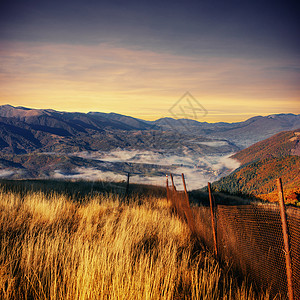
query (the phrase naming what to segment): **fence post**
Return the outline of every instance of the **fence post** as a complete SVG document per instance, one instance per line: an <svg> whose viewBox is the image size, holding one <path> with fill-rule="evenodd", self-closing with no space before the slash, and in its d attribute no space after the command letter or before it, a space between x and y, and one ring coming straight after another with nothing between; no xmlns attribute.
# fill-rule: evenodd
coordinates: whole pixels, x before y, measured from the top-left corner
<svg viewBox="0 0 300 300"><path fill-rule="evenodd" d="M293 289L292 274L292 270L291 259L289 242L288 227L287 222L286 211L284 201L284 197L281 178L277 178L277 186L279 199L280 211L281 218L282 224L282 228L284 243L284 247L286 262L287 285L288 289L288 296L289 300L294 300Z"/></svg>
<svg viewBox="0 0 300 300"><path fill-rule="evenodd" d="M185 213L188 224L192 232L194 233L196 232L195 227L196 229L194 217L190 206L188 193L187 192L186 184L184 175L182 172L182 178L184 189L186 201L185 209Z"/></svg>
<svg viewBox="0 0 300 300"><path fill-rule="evenodd" d="M167 199L168 203L170 201L169 196L169 187L168 180L168 176L166 173L166 185Z"/></svg>
<svg viewBox="0 0 300 300"><path fill-rule="evenodd" d="M173 175L171 173L170 175L172 186L174 190L175 191L176 191L176 187L175 187L173 179Z"/></svg>
<svg viewBox="0 0 300 300"><path fill-rule="evenodd" d="M127 181L125 195L127 201L128 201L129 191L129 184L130 174L128 171L127 177Z"/></svg>
<svg viewBox="0 0 300 300"><path fill-rule="evenodd" d="M184 175L182 172L182 177L183 185L186 197L188 197L188 195L185 181Z"/></svg>
<svg viewBox="0 0 300 300"><path fill-rule="evenodd" d="M211 218L212 228L214 243L214 251L217 258L218 252L217 245L216 230L215 225L215 221L213 207L212 195L211 186L210 182L208 182L208 188L209 196L210 206Z"/></svg>

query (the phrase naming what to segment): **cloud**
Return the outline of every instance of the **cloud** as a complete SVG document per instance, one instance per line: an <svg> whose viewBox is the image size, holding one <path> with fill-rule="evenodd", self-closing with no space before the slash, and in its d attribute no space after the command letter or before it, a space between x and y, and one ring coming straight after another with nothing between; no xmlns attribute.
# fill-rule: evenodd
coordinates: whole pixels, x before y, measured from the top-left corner
<svg viewBox="0 0 300 300"><path fill-rule="evenodd" d="M108 152L95 152L91 153L85 152L71 154L79 157L99 160L112 163L118 162L144 164L153 164L159 166L167 167L172 170L177 186L181 189L183 189L181 178L181 174L184 173L187 181L187 185L189 189L197 189L206 185L208 181L212 182L218 179L222 176L228 175L232 171L240 166L239 162L229 157L231 155L221 156L205 156L193 153L185 152L185 155L171 155L163 151L159 151L155 152L151 151L131 150L116 150ZM93 169L75 169L80 174L67 175L67 178L85 178L102 179L107 180L107 179L115 181L126 180L125 175L121 175L115 172L104 172ZM165 185L165 177L145 174L131 174L131 182L136 183L151 183L157 185ZM64 174L58 175L63 178Z"/></svg>
<svg viewBox="0 0 300 300"><path fill-rule="evenodd" d="M56 170L53 175L52 178L59 179L70 179L94 181L98 180L107 181L112 181L116 182L125 180L126 178L125 176L120 174L108 171L102 171L94 168L90 168L80 167L81 168L76 168L71 172L67 173L60 170Z"/></svg>
<svg viewBox="0 0 300 300"><path fill-rule="evenodd" d="M289 111L295 111L298 104L299 86L295 72L289 71L288 67L292 65L292 61L277 61L269 59L243 59L236 57L218 57L206 54L199 56L176 55L165 52L131 48L127 46L118 46L113 43L104 43L96 45L76 45L43 43L7 42L1 44L0 51L1 66L0 73L0 83L2 87L0 94L0 100L13 104L45 108L45 102L50 108L71 111L92 111L117 112L140 117L147 115L156 118L169 115L169 109L187 89L194 95L209 112L205 119L213 118L214 110L218 109L224 114L233 114L232 118L238 118L239 114L249 110L254 114L270 113L269 108L282 113L283 98L285 102L284 108ZM280 71L286 64L287 68L285 72ZM280 105L274 105L278 100Z"/></svg>
<svg viewBox="0 0 300 300"><path fill-rule="evenodd" d="M15 171L11 170L7 170L9 169L5 170L0 170L0 177L5 178L11 177L11 176L15 174Z"/></svg>
<svg viewBox="0 0 300 300"><path fill-rule="evenodd" d="M205 142L197 142L197 144L208 145L206 146L214 147L227 146L228 144L228 142L226 141L209 141Z"/></svg>
<svg viewBox="0 0 300 300"><path fill-rule="evenodd" d="M198 189L202 187L207 185L207 182L213 182L219 179L219 178L227 175L235 169L239 167L240 163L233 159L229 158L229 155L225 156L208 156L198 160L194 166L181 166L177 167L174 171L174 178L175 184L179 189L183 189L181 174L184 173L188 190Z"/></svg>
<svg viewBox="0 0 300 300"><path fill-rule="evenodd" d="M186 151L181 155L170 154L164 151L121 150L116 150L108 152L101 151L97 152L79 152L68 155L89 159L99 160L105 163L94 167L78 167L66 172L62 169L55 170L48 178L73 180L104 181L115 182L126 181L127 173L123 171L119 163L132 164L131 168L134 170L134 163L139 170L137 173L131 172L130 183L139 183L165 186L165 173L171 172L174 176L175 183L178 189L183 189L181 174L184 173L188 189L198 189L204 186L209 182L213 182L222 176L226 176L232 171L240 166L239 162L229 157L229 155L223 156L203 156L199 154ZM0 178L10 178L16 176L22 176L22 170L12 170L6 169L0 171ZM149 168L158 172L147 172L143 173L143 166L141 169L139 164L149 165ZM99 169L102 167L106 167L109 171ZM156 169L153 165L157 165Z"/></svg>

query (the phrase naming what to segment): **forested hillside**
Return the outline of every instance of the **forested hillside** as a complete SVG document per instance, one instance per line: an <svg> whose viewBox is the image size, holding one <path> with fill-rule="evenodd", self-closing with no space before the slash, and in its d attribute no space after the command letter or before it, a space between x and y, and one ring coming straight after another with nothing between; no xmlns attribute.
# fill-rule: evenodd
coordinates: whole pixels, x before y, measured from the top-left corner
<svg viewBox="0 0 300 300"><path fill-rule="evenodd" d="M277 201L276 179L280 177L282 178L286 199L286 202L297 204L300 200L300 156L298 155L300 142L300 130L293 130L295 131L282 132L270 138L260 142L235 154L233 157L242 163L242 166L228 176L222 178L213 184L214 190L238 194L236 193L250 194L265 200L272 201Z"/></svg>
<svg viewBox="0 0 300 300"><path fill-rule="evenodd" d="M290 131L284 131L277 134L265 140L259 142L247 148L240 151L231 157L240 161L242 165L258 160L270 157L280 157L290 155L299 155L300 137L300 129Z"/></svg>

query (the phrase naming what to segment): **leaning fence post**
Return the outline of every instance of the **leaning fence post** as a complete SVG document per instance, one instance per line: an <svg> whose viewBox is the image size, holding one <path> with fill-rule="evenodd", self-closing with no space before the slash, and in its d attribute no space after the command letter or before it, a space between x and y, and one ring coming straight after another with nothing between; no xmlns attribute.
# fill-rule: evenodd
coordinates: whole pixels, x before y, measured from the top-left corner
<svg viewBox="0 0 300 300"><path fill-rule="evenodd" d="M173 176L171 173L170 175L172 186L174 190L175 192L176 190L176 188L174 183Z"/></svg>
<svg viewBox="0 0 300 300"><path fill-rule="evenodd" d="M213 207L212 195L211 186L210 182L208 182L208 188L209 196L210 206L211 218L212 228L214 243L214 251L216 256L218 255L217 242L216 233L215 224L215 220L214 216Z"/></svg>
<svg viewBox="0 0 300 300"><path fill-rule="evenodd" d="M282 228L284 243L284 247L286 262L287 285L288 289L288 296L289 300L294 300L293 290L292 273L291 257L290 252L289 238L286 213L284 201L284 197L281 178L278 178L277 181L278 194L279 198L280 212L282 224Z"/></svg>
<svg viewBox="0 0 300 300"><path fill-rule="evenodd" d="M188 198L188 195L185 181L184 175L182 172L182 177L183 185L185 193L185 194Z"/></svg>
<svg viewBox="0 0 300 300"><path fill-rule="evenodd" d="M168 203L170 201L169 196L169 187L168 180L168 176L166 173L166 185L167 199Z"/></svg>
<svg viewBox="0 0 300 300"><path fill-rule="evenodd" d="M193 214L190 206L188 193L187 191L185 179L183 172L182 174L182 178L185 195L186 200L185 201L185 213L188 224L192 232L195 233L195 223Z"/></svg>

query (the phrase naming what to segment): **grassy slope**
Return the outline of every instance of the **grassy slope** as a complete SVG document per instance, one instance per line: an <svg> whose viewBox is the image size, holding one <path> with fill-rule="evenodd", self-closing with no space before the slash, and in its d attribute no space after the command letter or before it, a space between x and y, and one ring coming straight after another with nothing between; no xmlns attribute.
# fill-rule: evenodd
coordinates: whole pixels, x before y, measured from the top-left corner
<svg viewBox="0 0 300 300"><path fill-rule="evenodd" d="M13 192L19 194L26 194L29 192L42 192L50 196L54 193L70 197L75 200L80 202L95 195L104 195L113 193L121 198L124 197L126 189L126 182L90 181L70 181L57 179L49 180L45 179L19 180L12 180L0 179L0 186L6 191ZM137 196L141 198L148 197L165 197L166 192L164 187L142 184L130 184L129 189L129 193Z"/></svg>
<svg viewBox="0 0 300 300"><path fill-rule="evenodd" d="M106 196L100 195L88 198L82 203L72 201L62 194L45 195L39 191L21 195L9 191L0 193L0 299L7 299L185 299L270 299L264 293L258 297L244 282L238 285L234 279L224 274L218 264L208 252L196 251L188 226L171 213L169 205L164 198L151 197L142 201L132 201L128 204L124 204L115 196Z"/></svg>

